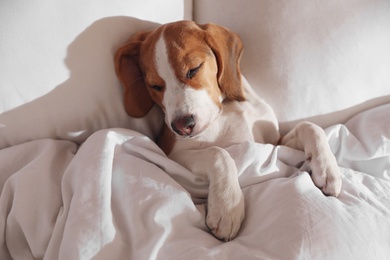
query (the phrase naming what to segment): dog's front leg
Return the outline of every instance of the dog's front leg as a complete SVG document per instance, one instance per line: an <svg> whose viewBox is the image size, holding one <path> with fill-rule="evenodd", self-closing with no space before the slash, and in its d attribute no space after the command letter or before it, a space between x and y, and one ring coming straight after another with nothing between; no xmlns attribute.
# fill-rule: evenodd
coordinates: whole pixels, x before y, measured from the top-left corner
<svg viewBox="0 0 390 260"><path fill-rule="evenodd" d="M239 230L245 214L243 193L239 185L236 166L234 161L224 149L217 147L210 147L210 148L199 150L189 150L181 151L169 156L172 159L183 165L195 174L198 174L209 179L209 190L207 210L206 223L208 227L217 238L228 241L234 238Z"/></svg>
<svg viewBox="0 0 390 260"><path fill-rule="evenodd" d="M340 171L335 157L331 151L325 134L322 128L310 122L301 122L285 136L281 140L281 144L287 146L304 151L306 160L309 164L312 174L312 178L315 185L322 190L324 194L337 197L340 193L342 183Z"/></svg>

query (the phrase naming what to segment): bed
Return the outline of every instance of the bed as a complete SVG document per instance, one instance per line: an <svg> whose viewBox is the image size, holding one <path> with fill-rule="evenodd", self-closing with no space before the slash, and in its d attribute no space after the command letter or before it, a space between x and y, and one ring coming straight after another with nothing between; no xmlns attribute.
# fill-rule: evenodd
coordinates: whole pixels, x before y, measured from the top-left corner
<svg viewBox="0 0 390 260"><path fill-rule="evenodd" d="M128 1L59 1L40 0L33 3L3 2L0 9L1 38L0 89L0 259L390 259L390 47L390 3L385 0L360 0L348 3L297 0L291 1L236 1L208 0ZM343 183L339 198L325 197L310 179L302 152L287 147L247 142L227 148L237 166L240 185L245 195L246 217L235 240L223 242L212 236L205 225L205 200L194 203L190 194L207 194L208 183L194 182L190 171L166 157L153 140L162 122L161 112L155 107L144 119L131 118L124 112L121 88L113 69L113 52L134 32L155 27L160 23L190 18L200 23L213 22L229 27L240 35L245 45L241 68L249 83L276 110L282 134L302 120L310 120L323 127L341 170Z"/></svg>

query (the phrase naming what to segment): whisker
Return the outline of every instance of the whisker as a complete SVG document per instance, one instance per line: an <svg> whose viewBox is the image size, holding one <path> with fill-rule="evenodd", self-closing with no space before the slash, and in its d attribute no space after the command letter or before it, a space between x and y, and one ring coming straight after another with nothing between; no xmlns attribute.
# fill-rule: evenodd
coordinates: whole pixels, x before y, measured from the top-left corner
<svg viewBox="0 0 390 260"><path fill-rule="evenodd" d="M132 81L131 83L133 84L137 84L137 81L142 81L140 80L144 81L140 83L144 83L145 81L145 76L143 76L138 78L137 78Z"/></svg>

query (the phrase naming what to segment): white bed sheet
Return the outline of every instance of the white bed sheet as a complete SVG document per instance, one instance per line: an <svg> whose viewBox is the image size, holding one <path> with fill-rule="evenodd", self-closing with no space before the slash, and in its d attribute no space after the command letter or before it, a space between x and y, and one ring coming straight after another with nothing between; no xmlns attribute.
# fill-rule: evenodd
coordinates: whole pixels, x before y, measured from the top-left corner
<svg viewBox="0 0 390 260"><path fill-rule="evenodd" d="M132 130L120 129L103 130L94 134L79 148L73 142L47 139L34 141L0 150L0 259L135 259L388 259L390 252L390 128L388 121L390 114L390 104L362 113L344 125L336 125L326 129L329 141L341 167L343 181L342 192L338 198L324 196L313 184L308 173L299 169L304 159L303 153L286 147L251 143L245 143L233 146L227 149L235 160L238 169L240 184L245 194L246 216L238 236L231 242L220 242L209 233L204 223L205 211L203 204L194 205L190 193L197 196L207 194L207 183L198 183L186 169L167 158L159 148L148 138Z"/></svg>

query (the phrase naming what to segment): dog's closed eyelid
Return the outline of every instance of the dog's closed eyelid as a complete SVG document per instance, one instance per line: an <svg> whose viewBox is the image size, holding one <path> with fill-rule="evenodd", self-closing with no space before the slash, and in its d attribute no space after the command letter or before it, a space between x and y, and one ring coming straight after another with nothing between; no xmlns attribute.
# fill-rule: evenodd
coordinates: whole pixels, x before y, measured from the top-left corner
<svg viewBox="0 0 390 260"><path fill-rule="evenodd" d="M155 91L160 92L164 91L165 87L165 84L159 80L157 80L150 78L151 79L146 79L145 82L147 87L153 89Z"/></svg>
<svg viewBox="0 0 390 260"><path fill-rule="evenodd" d="M149 86L154 90L158 91L159 92L163 91L163 87L162 86L154 85Z"/></svg>
<svg viewBox="0 0 390 260"><path fill-rule="evenodd" d="M199 70L202 67L203 63L202 63L196 67L189 70L188 71L186 75L186 78L189 79L190 79L195 76L195 75Z"/></svg>

